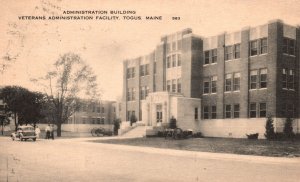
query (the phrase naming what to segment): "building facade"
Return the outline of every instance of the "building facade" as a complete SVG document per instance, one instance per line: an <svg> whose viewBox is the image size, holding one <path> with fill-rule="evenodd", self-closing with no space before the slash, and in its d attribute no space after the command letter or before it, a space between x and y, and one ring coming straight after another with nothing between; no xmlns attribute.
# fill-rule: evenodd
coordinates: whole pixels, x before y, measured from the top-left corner
<svg viewBox="0 0 300 182"><path fill-rule="evenodd" d="M300 28L285 24L279 19L257 27L248 27L234 33L225 33L210 37L201 37L193 34L191 29L187 29L168 36L163 36L160 43L153 52L148 55L134 59L124 61L122 120L130 120L131 115L135 115L139 121L143 121L147 125L153 125L150 121L152 116L154 120L168 122L170 118L178 113L184 116L177 120L183 128L188 127L202 132L208 136L220 136L243 137L246 133L257 132L263 135L266 117L271 116L275 119L275 127L279 132L283 127L282 120L288 117L294 118L294 130L299 133L300 97L300 73ZM160 112L161 106L157 103L152 107L154 96L159 92L164 92L169 94L167 101L160 104L166 106L165 112ZM183 104L170 103L173 96L184 98L186 106L178 109ZM156 111L150 117L149 112L156 107ZM198 105L194 104L195 100L190 99L198 99ZM190 101L194 107L188 107Z"/></svg>
<svg viewBox="0 0 300 182"><path fill-rule="evenodd" d="M95 101L91 102L83 100L80 101L80 106L76 112L70 117L67 124L99 124L106 125L113 124L113 122L116 118L117 117L116 112L116 108L115 106L116 102L112 101L99 101L95 102Z"/></svg>

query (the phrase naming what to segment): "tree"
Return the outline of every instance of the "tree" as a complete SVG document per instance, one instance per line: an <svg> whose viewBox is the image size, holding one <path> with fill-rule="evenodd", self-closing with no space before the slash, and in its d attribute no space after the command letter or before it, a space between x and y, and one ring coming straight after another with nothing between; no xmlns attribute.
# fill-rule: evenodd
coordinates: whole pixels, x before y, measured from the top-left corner
<svg viewBox="0 0 300 182"><path fill-rule="evenodd" d="M264 134L267 139L270 140L275 139L275 135L273 123L273 120L271 116L269 116L266 122L265 128L266 130L265 134Z"/></svg>
<svg viewBox="0 0 300 182"><path fill-rule="evenodd" d="M133 114L130 116L130 125L133 126L131 125L137 121L137 120L136 116Z"/></svg>
<svg viewBox="0 0 300 182"><path fill-rule="evenodd" d="M36 92L29 91L28 89L22 87L16 86L7 86L2 89L0 93L1 93L0 97L4 100L3 101L6 105L6 112L10 112L13 114L14 118L15 126L15 130L17 130L17 126L20 124L31 124L36 125L34 124L44 116L41 113L41 108L44 101L44 95L40 93Z"/></svg>
<svg viewBox="0 0 300 182"><path fill-rule="evenodd" d="M292 139L295 135L293 131L293 125L292 127L293 122L292 124L293 120L291 118L287 118L284 126L283 132L285 136L285 138L290 139Z"/></svg>
<svg viewBox="0 0 300 182"><path fill-rule="evenodd" d="M53 118L53 123L57 125L57 136L60 137L61 135L61 127L77 109L79 104L78 105L79 96L88 97L88 99L95 100L99 98L98 87L96 81L96 77L93 73L92 69L85 63L79 55L72 53L67 53L59 57L59 58L54 64L52 69L43 77L38 79L33 79L31 80L43 87L46 94L49 102L49 110L51 110Z"/></svg>
<svg viewBox="0 0 300 182"><path fill-rule="evenodd" d="M9 119L8 114L4 113L0 113L0 117L1 131L2 135L4 135L4 128L5 126L10 124L10 120Z"/></svg>
<svg viewBox="0 0 300 182"><path fill-rule="evenodd" d="M118 135L118 131L120 127L121 120L119 119L115 119L114 122L114 135Z"/></svg>

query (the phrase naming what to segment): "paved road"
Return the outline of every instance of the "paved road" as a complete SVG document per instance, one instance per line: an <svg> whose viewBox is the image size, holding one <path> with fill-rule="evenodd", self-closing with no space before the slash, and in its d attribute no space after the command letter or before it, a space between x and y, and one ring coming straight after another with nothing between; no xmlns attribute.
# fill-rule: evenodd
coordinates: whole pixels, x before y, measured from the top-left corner
<svg viewBox="0 0 300 182"><path fill-rule="evenodd" d="M29 142L12 141L8 138L0 137L0 181L20 181L24 182L39 181L53 181L57 182L64 181L128 181L132 182L137 181L220 181L281 181L299 181L300 177L300 158L278 158L247 156L193 152L161 149L114 145L88 142L83 139L40 140L36 142Z"/></svg>

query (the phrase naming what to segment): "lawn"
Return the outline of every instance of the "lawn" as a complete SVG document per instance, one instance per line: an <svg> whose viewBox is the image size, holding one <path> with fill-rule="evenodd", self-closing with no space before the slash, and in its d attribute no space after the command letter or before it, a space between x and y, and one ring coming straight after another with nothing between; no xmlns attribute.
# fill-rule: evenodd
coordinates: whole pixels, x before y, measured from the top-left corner
<svg viewBox="0 0 300 182"><path fill-rule="evenodd" d="M203 152L226 153L236 154L253 155L263 156L284 157L300 157L300 141L279 141L257 140L240 139L224 138L195 138L183 140L170 140L162 138L135 138L133 139L120 139L98 140L92 142L95 142L113 144L127 145L148 147L161 148L174 149L178 150L199 151Z"/></svg>

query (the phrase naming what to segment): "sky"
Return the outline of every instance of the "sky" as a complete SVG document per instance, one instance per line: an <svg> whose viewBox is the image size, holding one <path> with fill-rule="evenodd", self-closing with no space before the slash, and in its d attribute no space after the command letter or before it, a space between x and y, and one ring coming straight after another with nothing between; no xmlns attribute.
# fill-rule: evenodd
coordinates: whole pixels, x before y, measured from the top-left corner
<svg viewBox="0 0 300 182"><path fill-rule="evenodd" d="M39 87L30 81L31 78L37 78L46 74L57 59L65 53L72 52L80 55L92 68L97 77L97 82L102 92L102 100L113 100L120 99L122 95L123 77L123 61L150 53L160 42L161 36L173 33L186 28L192 28L194 34L204 37L216 35L225 32L239 31L244 27L265 24L270 20L281 19L286 23L295 26L300 25L300 1L296 0L200 0L188 0L184 1L176 0L171 1L163 0L125 0L121 1L105 0L29 0L25 1L11 0L0 0L0 66L9 58L11 62L0 75L0 86L11 85L17 85L25 87L31 90L40 91ZM121 20L19 20L18 16L50 16L54 15L59 16L64 15L62 11L73 11L75 10L128 11L135 11L135 14L101 15L92 15L97 16L119 16ZM122 16L141 16L143 20L124 20ZM145 16L162 16L162 20L145 20ZM180 20L172 20L172 17L180 17Z"/></svg>

